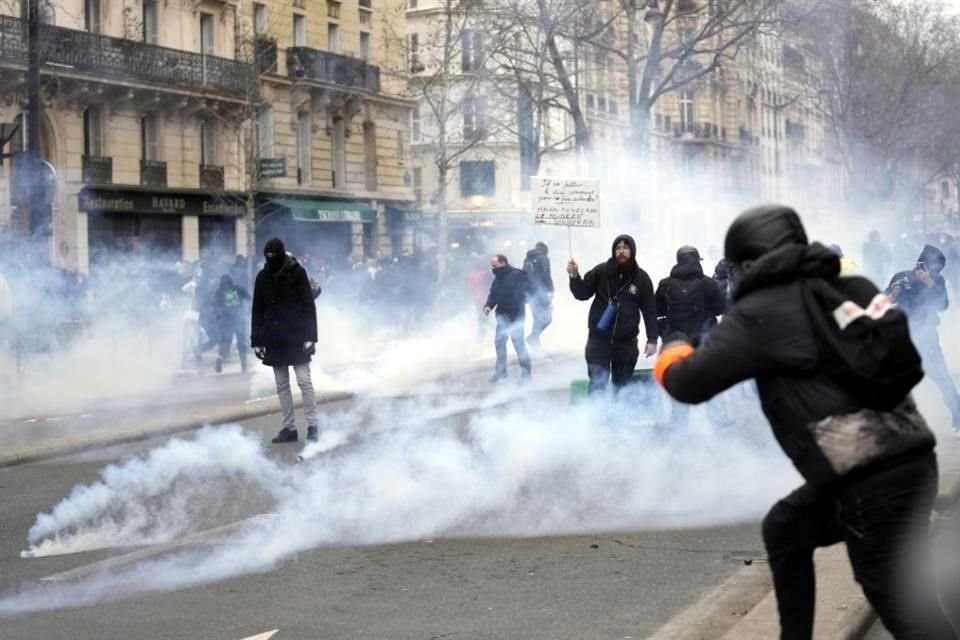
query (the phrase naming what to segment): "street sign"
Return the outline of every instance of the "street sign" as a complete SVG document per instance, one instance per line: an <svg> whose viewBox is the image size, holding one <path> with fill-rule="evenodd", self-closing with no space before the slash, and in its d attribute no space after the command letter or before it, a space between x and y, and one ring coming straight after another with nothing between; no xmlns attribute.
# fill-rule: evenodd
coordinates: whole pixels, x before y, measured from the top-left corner
<svg viewBox="0 0 960 640"><path fill-rule="evenodd" d="M285 177L287 173L286 168L286 158L262 158L258 160L258 173L260 178L270 178Z"/></svg>

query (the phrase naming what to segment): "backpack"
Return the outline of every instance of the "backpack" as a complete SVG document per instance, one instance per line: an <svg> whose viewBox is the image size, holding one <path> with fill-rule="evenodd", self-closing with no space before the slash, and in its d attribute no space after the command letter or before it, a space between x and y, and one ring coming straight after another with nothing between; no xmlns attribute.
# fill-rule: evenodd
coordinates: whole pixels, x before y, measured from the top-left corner
<svg viewBox="0 0 960 640"><path fill-rule="evenodd" d="M700 278L688 279L670 278L665 293L667 305L666 314L667 321L673 331L694 331L698 333L706 323L707 319L705 314L706 304L706 291Z"/></svg>
<svg viewBox="0 0 960 640"><path fill-rule="evenodd" d="M923 377L922 360L911 339L906 315L868 280L861 277L841 277L830 280L808 279L803 282L804 305L808 311L825 372L838 384L852 393L864 407L879 410L891 410L900 404Z"/></svg>

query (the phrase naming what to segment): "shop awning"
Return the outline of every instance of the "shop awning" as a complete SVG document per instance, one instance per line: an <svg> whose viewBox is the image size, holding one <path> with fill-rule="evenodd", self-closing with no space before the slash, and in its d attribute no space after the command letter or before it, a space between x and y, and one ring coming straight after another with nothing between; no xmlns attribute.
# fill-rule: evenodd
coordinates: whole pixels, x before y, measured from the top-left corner
<svg viewBox="0 0 960 640"><path fill-rule="evenodd" d="M424 212L421 208L417 207L400 206L388 205L387 210L402 215L402 218L405 223L433 223L436 217L436 212Z"/></svg>
<svg viewBox="0 0 960 640"><path fill-rule="evenodd" d="M294 220L304 222L347 222L374 223L376 219L376 210L357 202L329 200L317 200L279 198L271 199L272 203L289 209Z"/></svg>

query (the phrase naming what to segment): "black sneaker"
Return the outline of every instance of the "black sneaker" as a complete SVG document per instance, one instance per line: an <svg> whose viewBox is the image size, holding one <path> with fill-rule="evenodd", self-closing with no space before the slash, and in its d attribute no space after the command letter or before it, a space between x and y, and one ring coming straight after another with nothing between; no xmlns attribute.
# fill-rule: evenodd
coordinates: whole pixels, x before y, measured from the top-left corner
<svg viewBox="0 0 960 640"><path fill-rule="evenodd" d="M311 426L307 428L306 442L318 442L318 428Z"/></svg>
<svg viewBox="0 0 960 640"><path fill-rule="evenodd" d="M298 441L298 431L295 429L288 429L284 428L270 441L274 444L291 443Z"/></svg>
<svg viewBox="0 0 960 640"><path fill-rule="evenodd" d="M223 359L219 357L216 360L214 368L216 373L221 373L222 371L223 363Z"/></svg>

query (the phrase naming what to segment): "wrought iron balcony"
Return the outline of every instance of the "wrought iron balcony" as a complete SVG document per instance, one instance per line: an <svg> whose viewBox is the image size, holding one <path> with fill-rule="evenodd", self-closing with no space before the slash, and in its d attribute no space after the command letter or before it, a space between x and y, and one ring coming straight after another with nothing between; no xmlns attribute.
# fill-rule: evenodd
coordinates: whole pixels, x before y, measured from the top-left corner
<svg viewBox="0 0 960 640"><path fill-rule="evenodd" d="M40 58L47 67L55 67L58 72L76 72L98 77L147 83L182 89L208 91L241 98L249 91L254 78L252 65L224 58L152 45L137 41L48 25L40 25ZM27 61L27 23L22 19L0 15L0 60L25 65Z"/></svg>
<svg viewBox="0 0 960 640"><path fill-rule="evenodd" d="M112 183L112 157L88 156L83 156L82 161L82 179L85 184L108 184Z"/></svg>
<svg viewBox="0 0 960 640"><path fill-rule="evenodd" d="M199 165L199 185L201 189L216 190L223 190L225 182L224 177L224 169L222 166L208 165Z"/></svg>
<svg viewBox="0 0 960 640"><path fill-rule="evenodd" d="M146 186L159 187L163 187L167 186L167 167L166 162L162 161L148 160L141 160L140 164L141 174L141 185Z"/></svg>
<svg viewBox="0 0 960 640"><path fill-rule="evenodd" d="M288 76L293 79L318 81L375 92L380 92L380 68L361 59L306 47L293 47L288 50Z"/></svg>

